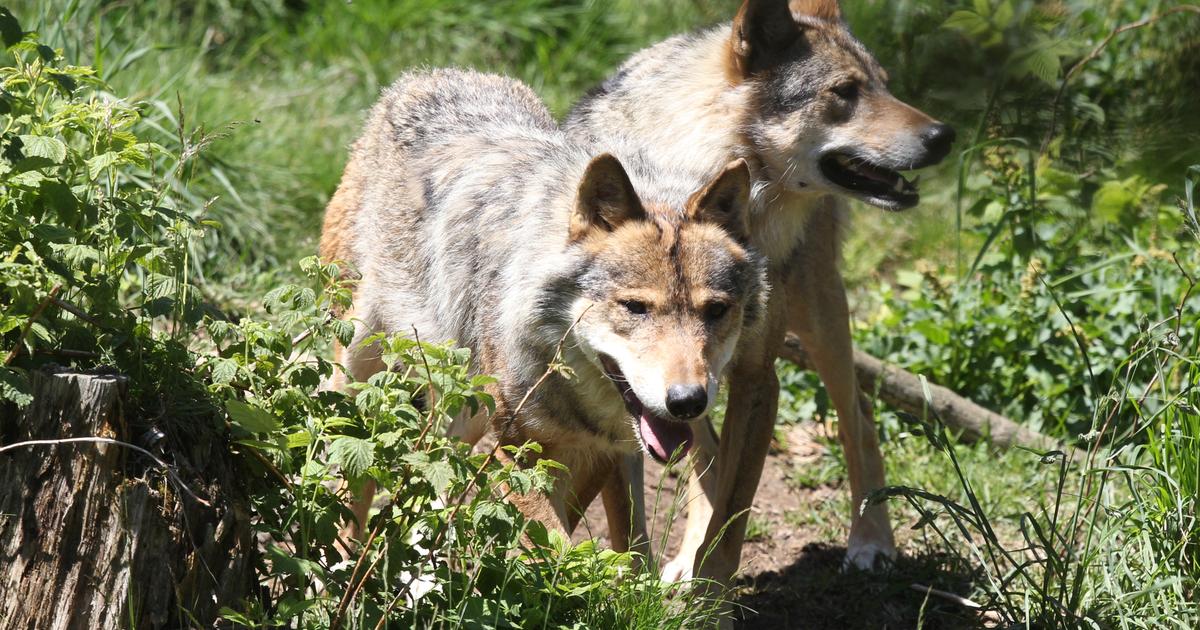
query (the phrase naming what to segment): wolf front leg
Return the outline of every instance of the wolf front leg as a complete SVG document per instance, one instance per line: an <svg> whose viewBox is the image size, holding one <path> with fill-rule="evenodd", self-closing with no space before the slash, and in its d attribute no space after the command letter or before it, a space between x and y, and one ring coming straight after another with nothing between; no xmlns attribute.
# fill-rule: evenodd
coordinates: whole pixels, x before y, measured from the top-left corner
<svg viewBox="0 0 1200 630"><path fill-rule="evenodd" d="M692 577L696 558L703 546L709 523L712 516L712 501L715 496L717 475L715 464L719 448L718 439L708 417L693 423L695 443L689 457L689 471L685 505L687 510L685 531L677 555L663 567L662 580L670 582L687 580Z"/></svg>
<svg viewBox="0 0 1200 630"><path fill-rule="evenodd" d="M696 554L695 575L711 581L715 588L727 587L738 567L750 509L761 476L774 428L779 392L772 353L764 352L745 356L731 373L728 403L716 463L717 481L712 503L712 513L702 547ZM729 626L730 621L727 616L722 622L722 627ZM775 342L781 335L770 335Z"/></svg>
<svg viewBox="0 0 1200 630"><path fill-rule="evenodd" d="M861 395L855 371L846 292L838 266L840 254L838 244L838 212L824 212L814 217L807 227L804 247L787 288L789 299L789 328L799 337L826 389L838 414L839 438L844 450L850 484L852 509L850 534L847 549L847 564L870 570L882 558L894 558L896 553L892 530L885 504L874 505L859 513L865 497L885 485L884 467L870 403Z"/></svg>

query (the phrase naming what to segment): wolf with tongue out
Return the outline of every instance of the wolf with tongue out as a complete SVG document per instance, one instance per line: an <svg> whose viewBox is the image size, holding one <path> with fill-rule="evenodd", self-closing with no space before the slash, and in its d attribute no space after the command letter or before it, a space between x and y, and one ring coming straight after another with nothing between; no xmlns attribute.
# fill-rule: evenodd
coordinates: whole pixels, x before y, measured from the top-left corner
<svg viewBox="0 0 1200 630"><path fill-rule="evenodd" d="M385 91L354 146L340 186L327 207L321 245L323 259L349 261L361 276L354 293L355 340L337 353L353 379L362 381L387 367L366 340L379 332L418 333L427 342L453 341L472 350L472 370L498 378L489 389L497 404L494 415L457 419L449 432L474 444L487 436L505 446L539 442L543 456L567 466L551 491L513 498L527 515L570 533L593 498L602 493L615 549L646 541L642 492L630 493L639 446L662 460L692 441L688 422L706 414L724 371L745 336L755 334L765 303L764 261L745 246L751 178L745 161L735 160L699 186L632 153L617 160L614 147L569 140L531 89L512 79L459 70L408 73ZM373 487L357 498L352 533L362 538ZM571 373L546 370L558 358Z"/></svg>

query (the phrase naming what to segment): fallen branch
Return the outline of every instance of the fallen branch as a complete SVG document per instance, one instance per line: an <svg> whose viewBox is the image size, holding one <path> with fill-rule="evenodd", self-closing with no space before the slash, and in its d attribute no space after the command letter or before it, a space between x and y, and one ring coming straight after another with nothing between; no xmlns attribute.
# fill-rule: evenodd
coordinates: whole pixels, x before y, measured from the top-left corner
<svg viewBox="0 0 1200 630"><path fill-rule="evenodd" d="M961 432L962 437L971 441L986 437L994 444L1005 447L1019 446L1041 451L1061 448L1061 444L1052 438L1026 428L1010 419L991 411L944 387L930 384L929 391L932 403L928 407L946 425ZM896 408L922 418L927 417L927 404L920 377L856 349L854 356L855 370L862 390ZM789 333L778 355L805 369L814 369L797 337Z"/></svg>

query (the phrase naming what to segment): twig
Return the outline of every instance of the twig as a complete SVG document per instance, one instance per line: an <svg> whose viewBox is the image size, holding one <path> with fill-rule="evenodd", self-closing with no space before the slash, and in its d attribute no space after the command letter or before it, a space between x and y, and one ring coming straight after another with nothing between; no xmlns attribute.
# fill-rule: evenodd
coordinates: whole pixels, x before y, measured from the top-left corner
<svg viewBox="0 0 1200 630"><path fill-rule="evenodd" d="M381 532L383 525L387 519L379 518L377 524L361 547L360 552L348 580L349 587L339 601L338 607L330 623L330 630L336 630L340 629L341 620L350 603L366 581L370 573L378 563L378 558L370 565L356 584L355 580L370 548L372 543Z"/></svg>
<svg viewBox="0 0 1200 630"><path fill-rule="evenodd" d="M94 359L100 356L98 353L87 351L68 349L38 349L36 353L67 358L82 359Z"/></svg>
<svg viewBox="0 0 1200 630"><path fill-rule="evenodd" d="M106 328L101 323L85 311L73 304L57 297L52 297L51 303L81 320L97 328Z"/></svg>
<svg viewBox="0 0 1200 630"><path fill-rule="evenodd" d="M1078 62L1072 66L1063 79L1052 105L1052 119L1046 136L1042 144L1041 153L1045 154L1054 135L1058 121L1061 101L1069 83L1084 66L1097 58L1116 36L1125 32L1154 24L1169 15L1182 12L1190 12L1200 14L1200 6L1192 5L1179 5L1167 9L1157 15L1148 17L1141 20L1120 26L1108 34L1097 46Z"/></svg>
<svg viewBox="0 0 1200 630"><path fill-rule="evenodd" d="M1175 309L1176 317L1174 331L1176 339L1180 336L1183 319L1183 310L1187 302L1196 286L1196 281L1185 269L1175 253L1171 253L1172 259L1175 264L1188 283L1187 288Z"/></svg>
<svg viewBox="0 0 1200 630"><path fill-rule="evenodd" d="M937 596L965 607L973 609L983 609L982 605L972 600L955 594L918 583L912 583L909 588L923 594Z"/></svg>
<svg viewBox="0 0 1200 630"><path fill-rule="evenodd" d="M326 325L333 319L333 315L331 312L327 312L321 323L317 326L311 327L302 332L293 338L291 342L292 349L313 335L318 328Z"/></svg>
<svg viewBox="0 0 1200 630"><path fill-rule="evenodd" d="M56 284L49 293L38 305L31 314L22 329L17 339L13 348L9 353L4 361L4 365L9 365L19 354L23 343L33 323L44 311L51 301L53 301L62 288L62 284Z"/></svg>
<svg viewBox="0 0 1200 630"><path fill-rule="evenodd" d="M53 446L76 443L93 443L110 444L129 448L145 455L150 458L167 473L169 477L193 499L206 507L212 507L210 503L196 495L182 480L168 464L147 450L129 443L105 437L77 437L56 439L22 441L0 447L0 453L25 447L46 445Z"/></svg>
<svg viewBox="0 0 1200 630"><path fill-rule="evenodd" d="M420 355L426 374L427 386L426 393L427 397L426 404L428 408L425 424L417 439L414 451L418 451L422 449L425 438L434 421L435 413L434 389L431 369L426 354L424 353L416 326L412 326L413 334L417 350Z"/></svg>

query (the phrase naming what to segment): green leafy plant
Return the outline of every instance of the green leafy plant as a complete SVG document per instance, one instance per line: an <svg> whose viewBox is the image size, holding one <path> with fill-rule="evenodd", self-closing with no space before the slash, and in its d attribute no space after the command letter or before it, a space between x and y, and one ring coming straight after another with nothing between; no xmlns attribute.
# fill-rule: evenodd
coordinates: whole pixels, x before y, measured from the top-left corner
<svg viewBox="0 0 1200 630"><path fill-rule="evenodd" d="M112 96L93 68L71 65L0 8L0 28L9 56L0 70L0 306L0 343L7 359L0 369L0 406L29 404L24 373L53 362L79 369L115 370L129 375L136 404L126 415L135 428L165 421L176 440L207 430L225 438L239 456L261 546L258 569L262 592L222 612L227 622L256 627L512 627L691 627L715 614L717 604L686 589L669 592L653 575L634 568L633 555L599 550L593 542L576 544L523 517L507 497L547 489L561 467L546 459L526 468L515 463L537 455L537 445L509 449L506 458L476 452L444 435L450 418L492 411L491 378L471 372L469 352L449 345L424 344L400 335L374 337L387 364L401 366L336 392L327 386L340 367L325 357L332 343L350 344L354 325L334 315L348 310L351 292L338 267L309 258L299 261L296 283L278 286L261 297L262 312L233 318L215 307L202 289L204 275L193 259L219 226L203 218L216 200L199 201L188 189L190 180L212 166L198 159L215 137L177 131L170 147L143 140L143 133L166 135L143 115L143 107ZM360 544L342 535L353 490L371 481L386 499Z"/></svg>

